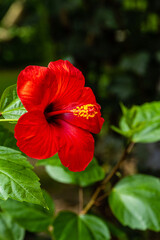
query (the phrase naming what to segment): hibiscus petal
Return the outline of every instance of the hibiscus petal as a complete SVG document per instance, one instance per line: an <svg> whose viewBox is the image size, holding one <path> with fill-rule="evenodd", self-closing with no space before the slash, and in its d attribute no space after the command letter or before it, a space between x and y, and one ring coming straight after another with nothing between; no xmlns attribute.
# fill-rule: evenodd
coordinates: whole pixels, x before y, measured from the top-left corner
<svg viewBox="0 0 160 240"><path fill-rule="evenodd" d="M49 103L50 102L50 98L54 96L57 89L57 83L55 80L54 76L51 71L47 68L46 67L34 66L29 66L22 70L18 77L17 87L17 91L18 95L24 106L28 111L36 110L39 109L43 111Z"/></svg>
<svg viewBox="0 0 160 240"><path fill-rule="evenodd" d="M64 166L69 168L69 170L75 172L79 172L85 170L85 169L93 158L94 152L94 139L92 135L88 132L79 128L69 124L62 120L58 120L61 125L61 139L63 147L62 146L58 152L59 157L61 161Z"/></svg>
<svg viewBox="0 0 160 240"><path fill-rule="evenodd" d="M84 88L85 81L84 77L80 70L79 70L72 65L69 61L57 60L59 61L51 62L49 63L48 67L52 72L57 80L57 84L58 88L56 94L53 98L52 101L54 105L54 110L61 109L63 109L63 106L70 103L70 102L74 102L78 99L82 92L83 86Z"/></svg>
<svg viewBox="0 0 160 240"><path fill-rule="evenodd" d="M34 112L29 112L22 115L18 121L17 125L15 127L15 137L17 140L17 145L20 149L23 152L31 158L42 159L48 158L52 156L57 152L59 148L58 139L58 134L57 130L56 123L52 124L49 124L46 120L43 113L39 111L32 111Z"/></svg>
<svg viewBox="0 0 160 240"><path fill-rule="evenodd" d="M92 91L89 87L85 87L83 91L81 96L79 97L78 101L65 107L66 109L70 110L75 109L78 107L83 106L89 104L95 106L95 116L93 113L93 116L88 118L86 117L73 114L73 112L64 114L61 115L60 118L74 125L89 131L95 134L99 133L101 129L104 122L104 120L101 116L100 107L96 102L95 96L94 95Z"/></svg>

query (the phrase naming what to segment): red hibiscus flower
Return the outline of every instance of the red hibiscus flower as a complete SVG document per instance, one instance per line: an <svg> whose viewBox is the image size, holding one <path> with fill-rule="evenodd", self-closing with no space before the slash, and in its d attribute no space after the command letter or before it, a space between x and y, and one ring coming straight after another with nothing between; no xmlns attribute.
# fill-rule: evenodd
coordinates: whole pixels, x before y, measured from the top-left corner
<svg viewBox="0 0 160 240"><path fill-rule="evenodd" d="M94 139L91 133L95 134L99 133L103 124L104 120L101 116L100 107L96 102L95 96L90 88L84 86L85 80L81 72L68 61L59 60L59 61L49 63L48 67L32 66L27 67L19 74L18 78L17 89L18 95L24 106L28 112L21 116L15 128L15 137L17 140L17 145L20 149L23 152L31 158L42 159L50 158L51 157L58 152L59 157L63 165L73 171L81 171L85 169L93 157L94 151Z"/></svg>

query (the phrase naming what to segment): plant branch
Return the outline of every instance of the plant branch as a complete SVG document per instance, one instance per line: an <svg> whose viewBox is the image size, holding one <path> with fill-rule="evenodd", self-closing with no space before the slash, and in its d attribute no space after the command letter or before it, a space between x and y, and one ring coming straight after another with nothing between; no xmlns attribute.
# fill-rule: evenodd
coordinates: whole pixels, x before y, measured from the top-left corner
<svg viewBox="0 0 160 240"><path fill-rule="evenodd" d="M52 225L49 225L49 226L46 232L47 232L48 235L50 235L51 239L54 240L56 239L54 238L53 233L54 229Z"/></svg>
<svg viewBox="0 0 160 240"><path fill-rule="evenodd" d="M17 23L19 19L22 14L22 12L24 8L24 6L25 0L17 0L13 2L10 6L7 12L3 18L1 22L2 26L7 29L8 28L10 28Z"/></svg>
<svg viewBox="0 0 160 240"><path fill-rule="evenodd" d="M99 194L105 187L105 186L111 179L119 168L122 163L130 153L132 150L135 143L131 142L125 149L121 156L120 160L119 160L115 166L107 176L101 183L99 187L96 190L92 196L90 200L86 206L80 213L82 214L86 214L93 205L94 205Z"/></svg>
<svg viewBox="0 0 160 240"><path fill-rule="evenodd" d="M111 191L107 191L109 192L105 192L103 195L96 199L96 202L100 202L101 201L107 197L108 197Z"/></svg>
<svg viewBox="0 0 160 240"><path fill-rule="evenodd" d="M22 15L22 13L24 9L24 4L26 0L15 0L10 6L7 12L1 21L0 34L0 42L5 42L11 40L14 36L12 32L10 30L19 20Z"/></svg>

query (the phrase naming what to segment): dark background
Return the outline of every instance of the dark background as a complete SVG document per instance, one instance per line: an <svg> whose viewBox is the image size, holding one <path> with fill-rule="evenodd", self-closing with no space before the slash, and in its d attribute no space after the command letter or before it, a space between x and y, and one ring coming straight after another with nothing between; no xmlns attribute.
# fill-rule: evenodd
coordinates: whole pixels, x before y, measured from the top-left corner
<svg viewBox="0 0 160 240"><path fill-rule="evenodd" d="M107 124L118 121L119 103L121 100L125 105L129 106L159 99L160 84L159 79L160 71L159 67L160 63L160 20L159 16L160 8L160 0L154 0L150 1L144 0L110 0L106 1L102 0L97 1L95 0L48 0L42 1L38 0L18 1L5 0L0 3L0 66L1 70L0 77L0 82L7 84L7 76L9 81L15 81L19 71L28 65L47 65L51 61L62 59L68 59L77 67L82 71L86 79L86 85L92 87L102 108Z"/></svg>
<svg viewBox="0 0 160 240"><path fill-rule="evenodd" d="M154 0L86 0L34 0L20 1L6 0L0 2L0 95L7 86L15 83L19 73L26 65L40 65L47 66L50 61L54 61L60 59L67 59L83 72L86 80L86 86L90 86L93 90L102 109L102 114L105 119L105 123L100 135L96 137L96 157L103 166L113 165L119 156L123 146L124 140L110 129L110 125L118 125L121 114L119 103L123 102L126 106L130 107L135 104L141 104L159 99L160 93L160 0ZM158 176L160 175L159 143L154 144L140 144L136 146L133 156L129 164L123 166L123 170L124 174L130 174L138 172L152 174ZM138 231L130 232L128 228L130 239L138 240L142 239L152 239L156 240L159 234L154 234L146 231L145 235Z"/></svg>

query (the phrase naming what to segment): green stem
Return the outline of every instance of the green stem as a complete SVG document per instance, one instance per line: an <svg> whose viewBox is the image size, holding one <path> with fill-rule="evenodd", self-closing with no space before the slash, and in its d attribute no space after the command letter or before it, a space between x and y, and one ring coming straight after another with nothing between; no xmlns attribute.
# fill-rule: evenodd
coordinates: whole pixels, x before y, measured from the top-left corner
<svg viewBox="0 0 160 240"><path fill-rule="evenodd" d="M80 214L86 214L95 203L100 193L105 187L106 185L111 179L119 168L122 163L130 153L132 150L135 143L133 142L129 143L128 145L122 154L120 159L107 176L101 183L97 188L92 196L90 200L86 206L81 212Z"/></svg>
<svg viewBox="0 0 160 240"><path fill-rule="evenodd" d="M53 235L53 227L54 226L50 225L47 230L47 232L50 236L52 240L56 240L55 239Z"/></svg>
<svg viewBox="0 0 160 240"><path fill-rule="evenodd" d="M18 119L0 119L1 122L10 122L14 121L15 122L16 121L17 123Z"/></svg>

